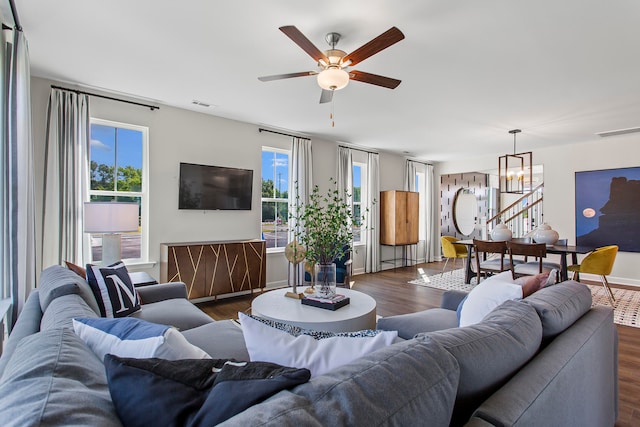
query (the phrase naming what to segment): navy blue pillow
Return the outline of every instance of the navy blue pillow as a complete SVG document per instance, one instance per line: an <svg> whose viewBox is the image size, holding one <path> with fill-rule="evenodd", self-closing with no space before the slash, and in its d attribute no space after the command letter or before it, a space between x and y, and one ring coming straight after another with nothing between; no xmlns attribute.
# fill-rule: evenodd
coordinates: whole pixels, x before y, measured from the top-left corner
<svg viewBox="0 0 640 427"><path fill-rule="evenodd" d="M284 367L269 362L239 362L223 359L198 359L178 360L121 358L107 353L104 360L110 393L120 421L128 427L160 425L165 426L195 427L216 425L262 401L281 390L290 388L308 381L310 377L310 370Z"/></svg>
<svg viewBox="0 0 640 427"><path fill-rule="evenodd" d="M462 300L459 304L456 311L458 323L458 325L460 324L461 312L462 309L464 304L468 297L468 293Z"/></svg>
<svg viewBox="0 0 640 427"><path fill-rule="evenodd" d="M140 309L140 304L138 296L125 265L122 261L118 262L107 267L103 267L90 264L86 266L87 281L90 286L98 304L101 317L125 317Z"/></svg>

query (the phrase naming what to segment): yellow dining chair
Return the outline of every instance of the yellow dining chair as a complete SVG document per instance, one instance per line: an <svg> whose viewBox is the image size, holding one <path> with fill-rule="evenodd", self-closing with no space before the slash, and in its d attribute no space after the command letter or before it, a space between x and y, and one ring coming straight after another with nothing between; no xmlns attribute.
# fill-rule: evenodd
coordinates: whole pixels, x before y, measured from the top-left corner
<svg viewBox="0 0 640 427"><path fill-rule="evenodd" d="M579 274L582 273L595 274L600 275L602 283L609 298L611 305L614 306L615 298L609 286L606 276L610 274L612 270L618 250L618 246L614 245L601 247L596 249L585 257L580 264L568 266L567 271L573 271L573 280L580 281Z"/></svg>
<svg viewBox="0 0 640 427"><path fill-rule="evenodd" d="M464 259L468 257L468 252L466 246L462 244L458 244L452 243L458 240L458 239L452 236L441 236L441 242L442 250L443 254L446 259L445 265L443 267L441 274L441 276L444 272L448 263L449 259L453 259L453 265L455 269L456 259L463 258L463 269L465 266Z"/></svg>

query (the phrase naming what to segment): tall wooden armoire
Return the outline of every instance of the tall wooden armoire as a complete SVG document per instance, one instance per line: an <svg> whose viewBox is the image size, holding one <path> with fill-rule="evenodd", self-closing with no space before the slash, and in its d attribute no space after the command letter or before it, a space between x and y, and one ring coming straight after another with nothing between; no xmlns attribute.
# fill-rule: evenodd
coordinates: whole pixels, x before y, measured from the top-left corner
<svg viewBox="0 0 640 427"><path fill-rule="evenodd" d="M380 211L381 217L380 244L385 245L400 246L417 244L419 240L419 193L415 192L394 190L382 191L380 194Z"/></svg>

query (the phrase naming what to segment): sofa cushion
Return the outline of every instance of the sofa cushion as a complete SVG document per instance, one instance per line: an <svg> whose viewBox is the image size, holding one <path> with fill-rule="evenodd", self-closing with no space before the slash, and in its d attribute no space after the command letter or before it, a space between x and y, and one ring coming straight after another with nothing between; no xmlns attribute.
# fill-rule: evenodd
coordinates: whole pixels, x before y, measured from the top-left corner
<svg viewBox="0 0 640 427"><path fill-rule="evenodd" d="M7 364L16 348L18 344L23 338L38 332L40 328L42 313L39 301L39 291L36 289L31 291L21 311L18 319L12 329L8 339L2 344L2 353L0 357L0 376L1 378Z"/></svg>
<svg viewBox="0 0 640 427"><path fill-rule="evenodd" d="M389 345L397 338L397 331L375 331L371 330L339 333L312 331L282 323L247 315L240 312L239 316L246 345L251 361L263 361L301 368L308 368L313 376L320 375L366 354Z"/></svg>
<svg viewBox="0 0 640 427"><path fill-rule="evenodd" d="M206 324L199 327L193 328L182 332L183 335L189 342L205 351L214 359L232 359L240 361L249 361L249 354L246 347L242 329L233 320L222 320Z"/></svg>
<svg viewBox="0 0 640 427"><path fill-rule="evenodd" d="M283 426L316 427L325 427L320 421L309 401L304 397L294 394L287 390L283 390L261 403L252 406L233 417L219 424L218 427L272 426L276 427Z"/></svg>
<svg viewBox="0 0 640 427"><path fill-rule="evenodd" d="M107 267L103 267L90 264L87 264L87 280L92 290L99 307L101 317L125 317L140 309L140 304L137 293L131 280L125 265L122 260Z"/></svg>
<svg viewBox="0 0 640 427"><path fill-rule="evenodd" d="M181 331L183 331L206 324L213 322L213 319L198 308L188 300L184 298L174 298L152 303L146 303L142 305L140 310L129 316L155 323L170 325ZM158 287L163 285L154 285Z"/></svg>
<svg viewBox="0 0 640 427"><path fill-rule="evenodd" d="M297 387L292 391L310 401L321 424L329 426L366 425L422 425L445 426L449 424L454 404L459 377L459 368L454 358L440 345L428 337L423 336L418 338L398 343L369 354L341 367L334 369L331 373L313 378L309 383Z"/></svg>
<svg viewBox="0 0 640 427"><path fill-rule="evenodd" d="M3 427L40 425L45 426L60 425L122 427L110 397L103 365L83 342L70 329L50 329L22 339L15 350L14 356L10 360L0 381L0 417Z"/></svg>
<svg viewBox="0 0 640 427"><path fill-rule="evenodd" d="M592 297L590 289L586 286L577 282L572 281L568 281L544 288L525 299L524 302L535 308L541 320L543 329L543 339L545 342L560 334L591 309L592 301Z"/></svg>
<svg viewBox="0 0 640 427"><path fill-rule="evenodd" d="M509 379L516 372L535 355L540 346L542 335L541 321L532 306L518 301L506 301L478 324L463 328L458 328L425 334L441 345L454 356L460 367L460 378L452 423L454 425L463 425L476 407Z"/></svg>
<svg viewBox="0 0 640 427"><path fill-rule="evenodd" d="M263 362L229 362L225 360L181 360L171 361L156 359L124 359L108 354L105 358L105 366L112 398L119 416L127 427L166 426L213 426L280 391L308 381L310 374L308 370L291 368Z"/></svg>
<svg viewBox="0 0 640 427"><path fill-rule="evenodd" d="M61 285L50 290L50 292L46 292L43 296L46 300L41 300L41 308L45 307L44 311L48 308L52 301L59 297L74 294L80 295L80 291L79 286L75 283L66 283Z"/></svg>
<svg viewBox="0 0 640 427"><path fill-rule="evenodd" d="M418 333L442 330L458 326L458 319L455 311L439 308L434 308L418 312L380 318L377 322L377 329L392 331L394 330L398 332L398 336L404 339L411 339Z"/></svg>
<svg viewBox="0 0 640 427"><path fill-rule="evenodd" d="M210 358L205 352L187 341L180 332L169 326L151 323L139 319L129 318L110 319L102 318L74 318L73 327L77 335L83 339L89 348L93 350L101 361L107 353L123 357L148 358L154 357L171 360L182 359L193 359Z"/></svg>
<svg viewBox="0 0 640 427"><path fill-rule="evenodd" d="M588 426L595 427L621 425L639 425L632 422L616 422L618 411L618 386L617 327L613 322L613 308L605 306L595 306L542 350L507 383L481 404L474 415L488 421L494 426ZM625 369L634 369L638 369L628 364ZM629 392L636 396L637 392Z"/></svg>
<svg viewBox="0 0 640 427"><path fill-rule="evenodd" d="M55 289L59 287L71 284L77 285L79 295L82 297L92 310L99 314L100 312L98 305L91 288L85 280L72 271L59 265L54 265L44 269L41 273L37 288L38 288L40 296L40 303L42 312L45 312L48 305L53 299L49 294L58 292L58 296L64 295Z"/></svg>
<svg viewBox="0 0 640 427"><path fill-rule="evenodd" d="M40 330L46 330L54 328L73 328L73 317L94 318L99 317L78 294L69 294L56 299L50 304L42 317L40 325Z"/></svg>

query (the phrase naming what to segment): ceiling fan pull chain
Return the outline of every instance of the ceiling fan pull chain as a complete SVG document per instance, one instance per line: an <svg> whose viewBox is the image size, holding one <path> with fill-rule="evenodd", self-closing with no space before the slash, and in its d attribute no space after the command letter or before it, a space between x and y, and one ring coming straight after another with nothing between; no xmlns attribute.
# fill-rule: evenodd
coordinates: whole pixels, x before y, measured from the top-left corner
<svg viewBox="0 0 640 427"><path fill-rule="evenodd" d="M331 111L330 115L331 123L332 127L335 127L334 114L334 100L332 96L331 105Z"/></svg>

